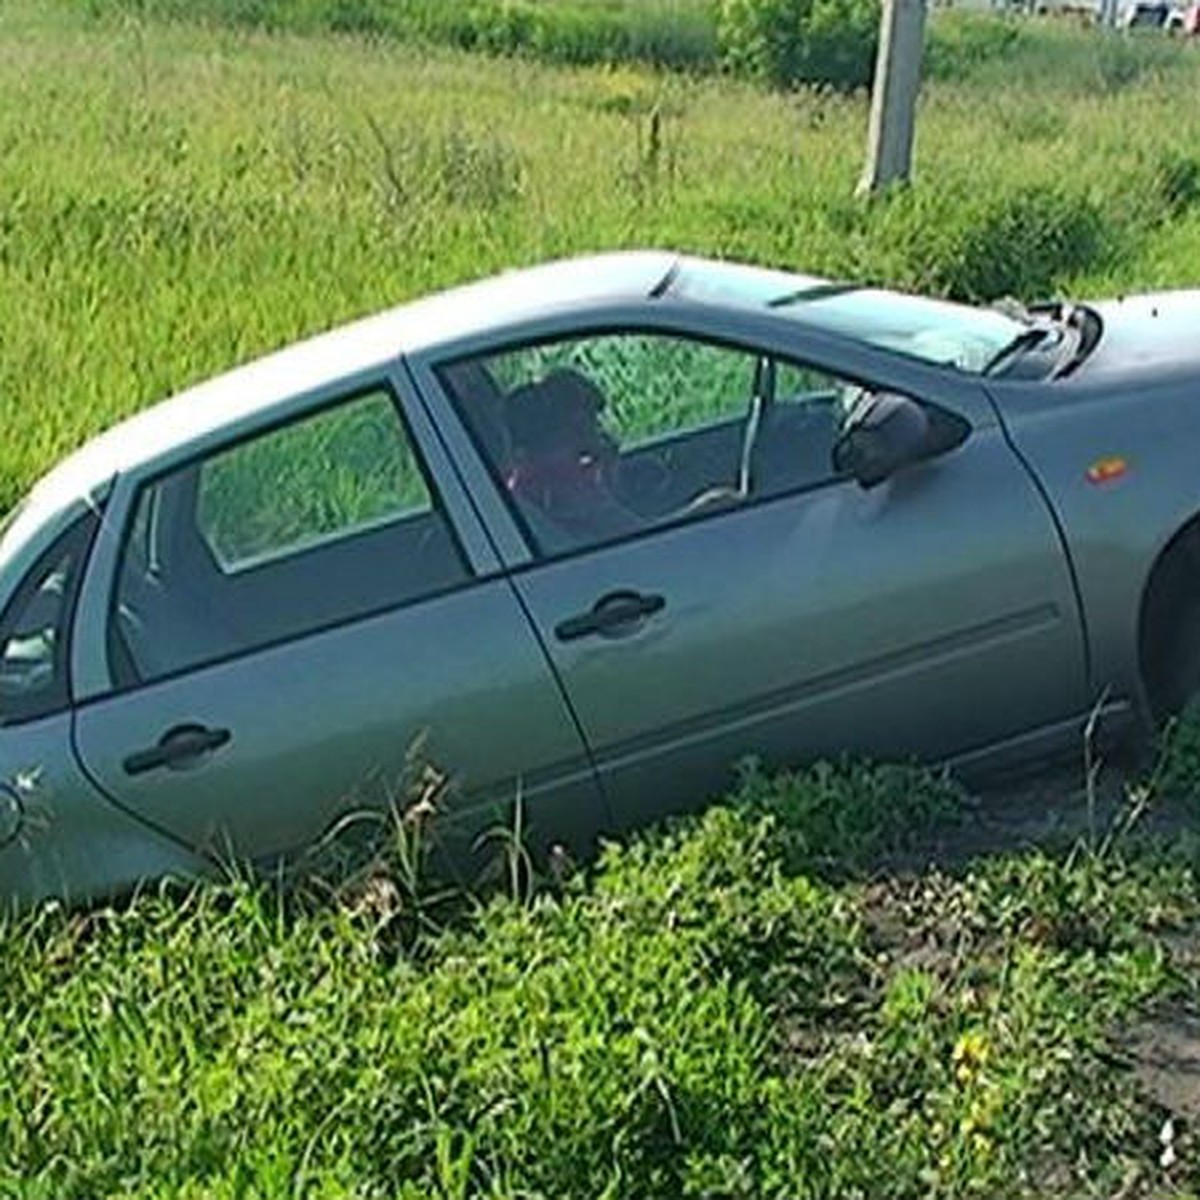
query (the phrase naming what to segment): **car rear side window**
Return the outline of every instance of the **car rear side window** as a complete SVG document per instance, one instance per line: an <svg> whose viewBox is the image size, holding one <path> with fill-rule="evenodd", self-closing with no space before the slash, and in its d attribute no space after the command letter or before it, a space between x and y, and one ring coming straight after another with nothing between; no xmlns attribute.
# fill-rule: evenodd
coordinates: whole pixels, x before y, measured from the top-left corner
<svg viewBox="0 0 1200 1200"><path fill-rule="evenodd" d="M70 699L68 672L70 625L87 555L99 518L91 511L79 519L44 552L30 570L0 618L0 724L7 725L46 716L67 706Z"/></svg>
<svg viewBox="0 0 1200 1200"><path fill-rule="evenodd" d="M221 569L229 574L432 510L432 497L389 395L378 391L281 428L214 456L200 465L196 509L196 525Z"/></svg>
<svg viewBox="0 0 1200 1200"><path fill-rule="evenodd" d="M388 389L378 388L238 443L144 486L137 497L123 548L109 641L110 664L120 685L148 681L436 594L464 582L469 574L449 524Z"/></svg>

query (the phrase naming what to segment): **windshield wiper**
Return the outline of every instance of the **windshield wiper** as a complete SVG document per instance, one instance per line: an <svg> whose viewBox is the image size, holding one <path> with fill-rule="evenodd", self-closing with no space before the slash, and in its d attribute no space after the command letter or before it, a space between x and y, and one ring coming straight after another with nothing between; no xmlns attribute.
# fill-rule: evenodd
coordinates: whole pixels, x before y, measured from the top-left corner
<svg viewBox="0 0 1200 1200"><path fill-rule="evenodd" d="M1103 331L1103 321L1099 314L1087 305L1057 301L1026 306L1013 304L1005 306L1010 315L1029 323L1029 328L1017 335L995 355L984 368L984 375L997 375L1018 355L1041 344L1049 334L1057 334L1060 345L1064 343L1059 358L1047 376L1051 379L1059 379L1069 374L1090 355L1100 341Z"/></svg>
<svg viewBox="0 0 1200 1200"><path fill-rule="evenodd" d="M860 285L834 282L829 282L814 285L773 298L767 302L766 307L772 309L786 307L796 303L827 299L860 289Z"/></svg>
<svg viewBox="0 0 1200 1200"><path fill-rule="evenodd" d="M1017 334L988 360L982 371L982 375L992 375L1016 356L1041 344L1045 339L1056 331L1052 325L1033 325Z"/></svg>
<svg viewBox="0 0 1200 1200"><path fill-rule="evenodd" d="M1075 345L1071 353L1053 372L1052 378L1058 379L1070 374L1091 354L1102 338L1104 326L1103 320L1096 310L1084 304L1061 305L1060 319L1077 334Z"/></svg>

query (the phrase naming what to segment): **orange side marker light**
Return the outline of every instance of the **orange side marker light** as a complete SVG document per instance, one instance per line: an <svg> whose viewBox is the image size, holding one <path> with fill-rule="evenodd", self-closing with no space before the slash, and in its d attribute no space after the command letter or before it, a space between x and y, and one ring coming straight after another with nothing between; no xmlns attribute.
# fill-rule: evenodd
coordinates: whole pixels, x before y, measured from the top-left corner
<svg viewBox="0 0 1200 1200"><path fill-rule="evenodd" d="M1089 466L1086 472L1086 477L1092 484L1101 484L1111 482L1125 475L1128 469L1128 461L1122 457L1116 456L1110 456L1098 460Z"/></svg>

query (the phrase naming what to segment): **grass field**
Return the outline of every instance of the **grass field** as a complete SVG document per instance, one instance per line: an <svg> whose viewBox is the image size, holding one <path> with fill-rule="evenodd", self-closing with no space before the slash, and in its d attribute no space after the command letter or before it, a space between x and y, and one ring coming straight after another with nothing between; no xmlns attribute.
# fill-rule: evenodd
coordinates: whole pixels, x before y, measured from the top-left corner
<svg viewBox="0 0 1200 1200"><path fill-rule="evenodd" d="M609 850L598 871L529 894L520 884L473 906L412 886L410 826L374 872L336 893L285 897L245 882L142 898L132 907L67 918L49 909L0 935L0 1194L49 1200L70 1197L730 1197L1193 1196L1197 1175L1186 1065L1164 1087L1162 1062L1186 1063L1200 949L1194 838L1158 854L1119 839L1082 842L1066 858L1027 852L952 870L870 877L882 854L953 818L959 802L946 784L906 769L818 769L797 777L749 778L731 802L669 833Z"/></svg>
<svg viewBox="0 0 1200 1200"><path fill-rule="evenodd" d="M1015 59L986 64L964 79L931 85L922 112L917 186L870 208L853 200L864 140L864 99L773 94L729 82L617 69L569 70L415 50L399 43L257 35L119 19L94 22L70 9L6 0L0 45L0 409L7 435L0 449L0 505L8 503L61 452L120 415L258 351L426 290L508 266L595 248L661 244L966 295L1146 287L1194 280L1200 272L1200 116L1180 101L1200 78L1200 58L1177 46L1084 39L1054 30Z"/></svg>
<svg viewBox="0 0 1200 1200"><path fill-rule="evenodd" d="M476 0L469 4L450 4L437 0L409 0L401 4L380 0L69 0L85 13L132 12L158 19L202 20L220 25L314 34L334 32L413 39L490 52L515 52L568 63L627 60L695 70L715 68L719 57L717 22L720 0Z"/></svg>
<svg viewBox="0 0 1200 1200"><path fill-rule="evenodd" d="M960 801L937 781L899 769L816 771L794 778L749 778L741 796L674 831L611 850L598 872L538 891L502 886L486 903L438 902L392 856L373 879L320 903L240 882L72 917L50 910L0 931L0 1197L736 1197L1187 1196L1200 1186L1189 1101L1169 1100L1139 1067L1171 1021L1195 1010L1200 917L1194 836L1177 830L1169 848L1094 835L1059 857L1029 851L945 870L874 871L918 832L934 847ZM66 451L118 417L250 355L429 289L555 255L652 243L971 297L1122 291L1200 281L1200 55L1166 42L1095 37L1053 27L1027 27L994 59L980 59L976 26L940 22L937 71L922 100L916 186L868 206L854 200L867 112L864 97L774 93L730 80L620 66L581 69L423 49L395 40L155 21L107 6L0 0L0 507ZM1166 778L1186 791L1198 756L1185 741Z"/></svg>

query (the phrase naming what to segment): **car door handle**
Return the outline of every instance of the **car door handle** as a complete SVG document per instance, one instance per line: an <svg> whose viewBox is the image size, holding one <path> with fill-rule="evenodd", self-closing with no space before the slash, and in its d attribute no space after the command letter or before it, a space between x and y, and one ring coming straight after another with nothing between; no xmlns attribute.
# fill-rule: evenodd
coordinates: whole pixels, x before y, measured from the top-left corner
<svg viewBox="0 0 1200 1200"><path fill-rule="evenodd" d="M156 745L133 753L124 759L123 764L126 773L132 776L160 768L181 769L192 765L203 756L216 750L230 742L232 735L228 729L212 729L196 724L183 724L174 727L163 734Z"/></svg>
<svg viewBox="0 0 1200 1200"><path fill-rule="evenodd" d="M664 609L666 602L663 596L655 594L645 594L623 589L604 596L588 611L563 620L555 628L556 637L561 641L572 641L589 635L614 636L629 632L647 617Z"/></svg>

